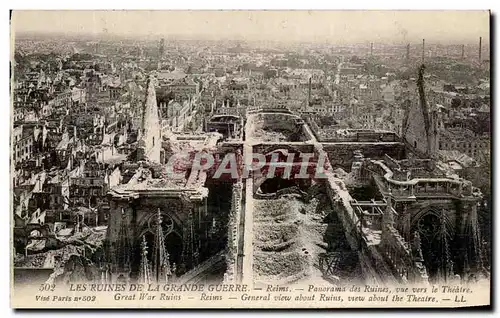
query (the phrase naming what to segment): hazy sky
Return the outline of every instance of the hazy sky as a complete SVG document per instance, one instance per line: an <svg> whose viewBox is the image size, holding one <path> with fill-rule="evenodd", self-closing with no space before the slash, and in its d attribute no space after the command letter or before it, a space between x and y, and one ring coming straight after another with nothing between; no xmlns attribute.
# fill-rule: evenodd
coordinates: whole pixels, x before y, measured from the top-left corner
<svg viewBox="0 0 500 318"><path fill-rule="evenodd" d="M416 42L424 38L430 42L446 42L475 43L480 35L486 42L489 35L489 13L485 11L13 11L12 22L16 31L63 32L102 33L104 29L113 34L169 36L170 35L187 36L191 35L230 38L273 40L301 40L344 42Z"/></svg>

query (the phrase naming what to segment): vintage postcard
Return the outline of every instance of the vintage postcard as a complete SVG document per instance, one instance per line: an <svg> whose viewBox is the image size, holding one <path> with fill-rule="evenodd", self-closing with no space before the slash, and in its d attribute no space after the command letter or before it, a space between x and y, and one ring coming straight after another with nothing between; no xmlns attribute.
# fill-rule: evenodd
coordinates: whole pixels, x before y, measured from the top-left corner
<svg viewBox="0 0 500 318"><path fill-rule="evenodd" d="M11 307L22 308L293 308L465 307L490 305L491 241L490 11L15 11L11 14L11 136L10 140L11 190Z"/></svg>

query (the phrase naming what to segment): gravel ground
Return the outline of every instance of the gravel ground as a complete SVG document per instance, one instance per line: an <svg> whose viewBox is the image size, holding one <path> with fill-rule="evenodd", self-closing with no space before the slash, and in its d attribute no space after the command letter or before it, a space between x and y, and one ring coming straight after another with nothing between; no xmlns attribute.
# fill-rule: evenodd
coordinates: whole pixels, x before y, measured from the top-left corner
<svg viewBox="0 0 500 318"><path fill-rule="evenodd" d="M329 200L320 187L316 186L308 191L312 198L306 203L296 198L282 197L278 199L264 200L254 199L254 283L259 284L305 284L310 283L321 284L344 283L360 277L356 256L350 249L345 239L342 226L336 217ZM337 259L338 268L335 275L325 276L321 268L321 258L327 255Z"/></svg>
<svg viewBox="0 0 500 318"><path fill-rule="evenodd" d="M255 200L254 211L254 278L257 283L292 283L315 274L314 264L317 263L317 254L324 252L324 248L327 244L323 242L323 236L328 224L322 224L323 214L328 213L318 199L314 198L307 204L293 198L283 198L268 200Z"/></svg>

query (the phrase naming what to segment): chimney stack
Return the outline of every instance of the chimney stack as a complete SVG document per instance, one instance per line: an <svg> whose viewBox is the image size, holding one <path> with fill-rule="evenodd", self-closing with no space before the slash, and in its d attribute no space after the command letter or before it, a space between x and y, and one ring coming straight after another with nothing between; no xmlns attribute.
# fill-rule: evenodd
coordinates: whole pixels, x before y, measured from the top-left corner
<svg viewBox="0 0 500 318"><path fill-rule="evenodd" d="M423 39L422 42L422 64L424 64L425 60L425 39Z"/></svg>
<svg viewBox="0 0 500 318"><path fill-rule="evenodd" d="M374 55L373 54L373 42L371 42L370 47L370 56Z"/></svg>
<svg viewBox="0 0 500 318"><path fill-rule="evenodd" d="M308 102L307 106L309 107L311 103L311 98L312 82L312 76L309 77L308 90Z"/></svg>
<svg viewBox="0 0 500 318"><path fill-rule="evenodd" d="M463 43L462 45L461 58L464 59L465 57L465 46Z"/></svg>
<svg viewBox="0 0 500 318"><path fill-rule="evenodd" d="M482 58L482 37L480 37L479 40L479 63L481 66Z"/></svg>
<svg viewBox="0 0 500 318"><path fill-rule="evenodd" d="M407 44L406 51L406 62L409 63L410 61L410 44Z"/></svg>

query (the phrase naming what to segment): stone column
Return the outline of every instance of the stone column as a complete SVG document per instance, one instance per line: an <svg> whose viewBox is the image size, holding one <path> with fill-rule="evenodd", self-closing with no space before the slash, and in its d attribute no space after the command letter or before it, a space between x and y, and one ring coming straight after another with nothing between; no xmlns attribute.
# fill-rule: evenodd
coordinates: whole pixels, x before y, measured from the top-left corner
<svg viewBox="0 0 500 318"><path fill-rule="evenodd" d="M191 208L188 215L188 248L189 254L188 252L188 257L190 264L190 268L196 266L197 264L198 254L197 250L196 237L196 226L194 218L195 209Z"/></svg>
<svg viewBox="0 0 500 318"><path fill-rule="evenodd" d="M197 215L196 224L192 227L194 228L193 235L194 247L195 263L198 264L200 251L202 248L202 240L206 240L205 231L206 226L204 222L205 218L203 214L203 200L195 202L193 210Z"/></svg>
<svg viewBox="0 0 500 318"><path fill-rule="evenodd" d="M139 232L138 234L139 229L137 229L137 204L136 200L132 199L128 199L128 206L130 207L131 211L130 222L129 220L131 231L130 229L131 235L131 239L133 240L133 244L136 244L136 239L135 241L136 236L140 234Z"/></svg>
<svg viewBox="0 0 500 318"><path fill-rule="evenodd" d="M203 198L199 203L198 207L199 221L198 230L199 228L199 244L200 248L204 248L201 246L207 244L202 244L202 242L208 242L208 232L209 224L211 224L211 220L207 219L208 215L207 206L206 202L207 202L206 198Z"/></svg>
<svg viewBox="0 0 500 318"><path fill-rule="evenodd" d="M473 239L474 255L474 260L473 262L477 271L482 271L483 267L482 258L482 245L480 233L478 220L477 213L477 206L476 202L473 202L468 205L467 209L471 212L472 232L473 236L472 241Z"/></svg>
<svg viewBox="0 0 500 318"><path fill-rule="evenodd" d="M183 250L182 255L183 265L185 266L185 270L187 271L193 268L193 236L192 234L194 229L193 226L193 213L192 209L189 209L187 220L183 229Z"/></svg>
<svg viewBox="0 0 500 318"><path fill-rule="evenodd" d="M354 177L357 182L362 182L363 180L362 175L363 155L361 151L360 150L356 150L355 152L354 150L354 159L351 166L351 172L353 173Z"/></svg>
<svg viewBox="0 0 500 318"><path fill-rule="evenodd" d="M390 196L386 197L387 205L382 217L382 239L384 242L387 238L388 231L389 227L393 227L394 225L394 219L392 211L392 198L393 197Z"/></svg>

